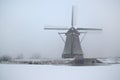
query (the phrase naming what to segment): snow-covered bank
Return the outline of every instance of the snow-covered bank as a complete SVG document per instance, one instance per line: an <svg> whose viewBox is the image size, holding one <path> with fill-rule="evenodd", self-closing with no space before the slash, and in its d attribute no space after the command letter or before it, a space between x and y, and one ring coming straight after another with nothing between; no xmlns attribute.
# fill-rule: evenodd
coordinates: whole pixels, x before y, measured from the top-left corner
<svg viewBox="0 0 120 80"><path fill-rule="evenodd" d="M0 64L0 80L120 80L120 75L119 77L120 71L120 64L117 64L105 66L61 66L45 65L28 65L16 64L18 65L14 64Z"/></svg>
<svg viewBox="0 0 120 80"><path fill-rule="evenodd" d="M98 60L104 63L109 64L120 64L120 57L113 57L111 58L98 58Z"/></svg>

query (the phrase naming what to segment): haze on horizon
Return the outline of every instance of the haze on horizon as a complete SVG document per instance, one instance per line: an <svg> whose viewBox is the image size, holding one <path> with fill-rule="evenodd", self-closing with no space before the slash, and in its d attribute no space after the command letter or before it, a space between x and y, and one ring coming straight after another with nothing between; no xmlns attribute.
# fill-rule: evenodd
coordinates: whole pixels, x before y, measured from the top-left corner
<svg viewBox="0 0 120 80"><path fill-rule="evenodd" d="M52 31L44 30L45 25L66 26L70 27L71 19L71 9L72 5L75 5L77 9L76 12L76 27L88 27L88 28L92 27L99 28L103 28L103 31L98 31L100 32L94 31L89 31L85 37L81 45L82 45L83 50L85 57L113 57L120 56L120 5L120 1L118 0L0 0L0 55L2 55L6 54L15 56L22 53L23 55L28 56L32 55L33 54L39 54L43 57L51 57L60 58L63 51L64 45L64 44L58 34L58 32L67 32L65 31Z"/></svg>

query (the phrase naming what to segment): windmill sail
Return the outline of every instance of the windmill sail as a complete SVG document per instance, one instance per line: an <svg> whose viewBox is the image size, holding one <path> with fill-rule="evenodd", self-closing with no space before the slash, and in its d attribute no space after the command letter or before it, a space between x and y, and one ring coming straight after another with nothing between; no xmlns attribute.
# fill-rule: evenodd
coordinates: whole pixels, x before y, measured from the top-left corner
<svg viewBox="0 0 120 80"><path fill-rule="evenodd" d="M71 23L71 27L74 27L74 6L72 6L72 12Z"/></svg>
<svg viewBox="0 0 120 80"><path fill-rule="evenodd" d="M69 30L69 28L43 28L46 30Z"/></svg>
<svg viewBox="0 0 120 80"><path fill-rule="evenodd" d="M48 30L68 30L70 29L66 26L57 26L51 25L47 25L43 27L45 28L43 29Z"/></svg>
<svg viewBox="0 0 120 80"><path fill-rule="evenodd" d="M103 30L100 28L77 28L77 30Z"/></svg>

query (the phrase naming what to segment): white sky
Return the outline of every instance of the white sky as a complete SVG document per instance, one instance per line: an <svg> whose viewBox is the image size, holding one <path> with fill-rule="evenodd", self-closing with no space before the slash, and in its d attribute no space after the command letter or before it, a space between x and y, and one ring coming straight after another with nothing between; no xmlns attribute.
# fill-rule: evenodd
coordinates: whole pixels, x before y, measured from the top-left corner
<svg viewBox="0 0 120 80"><path fill-rule="evenodd" d="M64 47L64 44L58 34L58 32L62 32L60 31L48 31L43 29L45 25L66 26L70 26L71 18L71 9L72 5L75 5L77 9L76 11L77 15L76 22L76 27L90 27L103 28L103 31L99 32L89 32L85 37L83 42L82 43L82 47L86 58L87 57L103 57L116 56L120 56L120 30L120 0L0 0L0 54L4 54L15 55L22 53L22 54L27 56L32 54L37 53L44 57L61 57L62 52ZM61 31L64 32L66 31Z"/></svg>

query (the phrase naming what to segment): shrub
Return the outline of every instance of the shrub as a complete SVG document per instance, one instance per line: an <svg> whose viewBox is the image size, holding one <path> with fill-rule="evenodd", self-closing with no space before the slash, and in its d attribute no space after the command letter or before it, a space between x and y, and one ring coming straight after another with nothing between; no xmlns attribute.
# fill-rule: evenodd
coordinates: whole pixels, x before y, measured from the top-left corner
<svg viewBox="0 0 120 80"><path fill-rule="evenodd" d="M11 59L11 57L7 55L2 56L0 58L0 62L3 61L10 61Z"/></svg>

